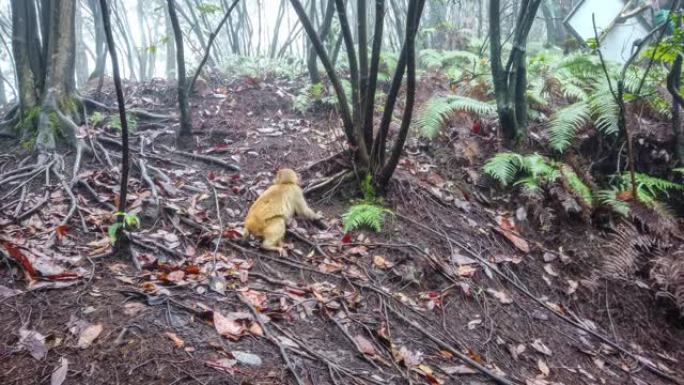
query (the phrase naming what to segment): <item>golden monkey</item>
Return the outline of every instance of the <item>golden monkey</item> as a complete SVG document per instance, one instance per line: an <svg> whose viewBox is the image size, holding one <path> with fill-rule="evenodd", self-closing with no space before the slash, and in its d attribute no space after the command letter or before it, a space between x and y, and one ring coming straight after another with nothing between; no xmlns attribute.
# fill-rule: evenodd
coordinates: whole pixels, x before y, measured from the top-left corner
<svg viewBox="0 0 684 385"><path fill-rule="evenodd" d="M267 250L278 251L281 255L285 254L281 243L286 231L286 225L290 223L293 216L298 215L314 220L322 219L321 215L309 208L304 197L296 172L291 169L282 169L277 172L275 182L265 192L260 195L250 208L245 219L243 232L245 240L250 234L264 239L261 247Z"/></svg>

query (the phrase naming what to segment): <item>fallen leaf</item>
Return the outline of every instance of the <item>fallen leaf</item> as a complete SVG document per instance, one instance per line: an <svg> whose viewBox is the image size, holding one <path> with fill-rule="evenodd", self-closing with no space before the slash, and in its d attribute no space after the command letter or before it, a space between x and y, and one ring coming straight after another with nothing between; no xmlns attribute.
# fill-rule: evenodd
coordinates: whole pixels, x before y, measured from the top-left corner
<svg viewBox="0 0 684 385"><path fill-rule="evenodd" d="M69 228L70 227L66 224L62 224L55 227L55 232L60 239L66 236L68 232Z"/></svg>
<svg viewBox="0 0 684 385"><path fill-rule="evenodd" d="M68 371L68 360L65 356L60 358L60 363L58 368L52 372L51 376L50 385L61 385L65 381Z"/></svg>
<svg viewBox="0 0 684 385"><path fill-rule="evenodd" d="M558 274L554 269L552 264L548 263L544 265L544 269L546 272L548 274L554 277L557 277L558 275Z"/></svg>
<svg viewBox="0 0 684 385"><path fill-rule="evenodd" d="M224 358L220 358L218 359L209 361L205 361L205 364L210 367L220 371L226 372L230 374L235 373L233 368L238 361L234 359Z"/></svg>
<svg viewBox="0 0 684 385"><path fill-rule="evenodd" d="M124 305L124 314L129 316L133 316L146 309L148 307L144 304L139 302L129 302Z"/></svg>
<svg viewBox="0 0 684 385"><path fill-rule="evenodd" d="M544 377L548 377L549 373L550 375L550 370L548 366L544 360L540 358L537 362L537 365L540 371Z"/></svg>
<svg viewBox="0 0 684 385"><path fill-rule="evenodd" d="M22 328L19 330L20 338L18 345L20 350L24 350L28 351L33 358L37 360L42 360L47 355L48 349L45 343L45 337L40 332L35 331Z"/></svg>
<svg viewBox="0 0 684 385"><path fill-rule="evenodd" d="M374 346L369 340L364 337L360 335L355 335L354 339L358 346L361 352L367 355L371 355L372 356L376 354L376 351Z"/></svg>
<svg viewBox="0 0 684 385"><path fill-rule="evenodd" d="M523 344L519 344L514 346L509 344L508 349L514 360L516 361L518 360L520 355L526 350L526 346Z"/></svg>
<svg viewBox="0 0 684 385"><path fill-rule="evenodd" d="M470 265L459 265L457 269L457 275L464 278L471 277L474 275L477 270L477 268Z"/></svg>
<svg viewBox="0 0 684 385"><path fill-rule="evenodd" d="M373 255L373 265L378 268L384 270L391 269L394 265L394 263L387 261L384 257L379 255L375 255L374 257Z"/></svg>
<svg viewBox="0 0 684 385"><path fill-rule="evenodd" d="M526 240L516 235L509 231L506 231L499 229L494 228L498 231L505 237L517 248L521 251L528 254L530 250L529 245Z"/></svg>
<svg viewBox="0 0 684 385"><path fill-rule="evenodd" d="M545 355L550 356L552 355L552 351L539 339L535 339L531 344L532 347L539 352Z"/></svg>
<svg viewBox="0 0 684 385"><path fill-rule="evenodd" d="M213 320L215 328L220 335L227 337L234 338L238 338L244 333L246 329L243 323L238 322L236 319L222 315L219 311L213 311Z"/></svg>
<svg viewBox="0 0 684 385"><path fill-rule="evenodd" d="M93 324L85 328L80 334L77 343L77 347L81 349L85 349L89 347L95 339L99 336L103 329L103 326L100 324Z"/></svg>
<svg viewBox="0 0 684 385"><path fill-rule="evenodd" d="M361 245L348 249L346 253L348 255L357 255L363 257L368 255L368 252L366 247Z"/></svg>
<svg viewBox="0 0 684 385"><path fill-rule="evenodd" d="M185 342L174 333L170 332L165 332L164 335L168 337L174 344L176 348L183 348L185 344Z"/></svg>
<svg viewBox="0 0 684 385"><path fill-rule="evenodd" d="M166 275L166 281L173 282L171 283L179 284L184 283L185 272L182 270L176 270Z"/></svg>
<svg viewBox="0 0 684 385"><path fill-rule="evenodd" d="M454 366L440 366L440 369L446 373L450 375L456 375L454 374L460 375L475 374L479 373L478 371L468 366L464 365L456 365Z"/></svg>
<svg viewBox="0 0 684 385"><path fill-rule="evenodd" d="M579 284L577 281L571 280L568 279L567 281L569 286L568 287L565 292L566 292L567 295L571 295L575 293L579 286Z"/></svg>
<svg viewBox="0 0 684 385"><path fill-rule="evenodd" d="M341 243L346 244L351 243L352 239L352 237L350 233L345 233L342 238L341 241Z"/></svg>
<svg viewBox="0 0 684 385"><path fill-rule="evenodd" d="M508 294L503 291L498 291L490 288L486 290L488 291L487 292L494 297L499 300L500 303L505 304L509 304L513 303L513 299Z"/></svg>
<svg viewBox="0 0 684 385"><path fill-rule="evenodd" d="M255 367L260 367L262 364L262 358L255 354L239 351L231 351L231 353L235 359L239 362L243 364L248 365Z"/></svg>

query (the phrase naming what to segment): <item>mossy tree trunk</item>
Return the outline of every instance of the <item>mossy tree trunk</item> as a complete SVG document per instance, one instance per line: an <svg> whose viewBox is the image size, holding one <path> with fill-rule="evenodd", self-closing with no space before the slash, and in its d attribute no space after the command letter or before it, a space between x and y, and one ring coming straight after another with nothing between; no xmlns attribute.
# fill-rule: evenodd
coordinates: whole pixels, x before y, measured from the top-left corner
<svg viewBox="0 0 684 385"><path fill-rule="evenodd" d="M36 2L27 0L12 0L12 39L15 64L19 87L19 100L21 119L19 126L20 134L23 140L35 143L34 148L40 153L54 152L56 145L56 135L59 134L75 145L75 130L77 126L73 120L77 113L76 103L74 99L75 79L75 14L76 2L72 0L46 0L41 2L41 12L38 16ZM38 35L39 25L42 29L42 35Z"/></svg>

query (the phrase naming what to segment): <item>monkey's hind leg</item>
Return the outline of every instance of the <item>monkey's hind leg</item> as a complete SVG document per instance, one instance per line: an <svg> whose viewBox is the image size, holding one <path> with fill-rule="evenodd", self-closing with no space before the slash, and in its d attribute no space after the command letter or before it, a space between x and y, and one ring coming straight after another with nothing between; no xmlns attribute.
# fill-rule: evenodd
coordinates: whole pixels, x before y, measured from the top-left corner
<svg viewBox="0 0 684 385"><path fill-rule="evenodd" d="M261 247L267 250L277 251L281 256L285 256L285 250L282 246L282 240L285 234L286 228L286 223L285 219L281 217L273 218L267 221L266 225L263 231L263 241Z"/></svg>

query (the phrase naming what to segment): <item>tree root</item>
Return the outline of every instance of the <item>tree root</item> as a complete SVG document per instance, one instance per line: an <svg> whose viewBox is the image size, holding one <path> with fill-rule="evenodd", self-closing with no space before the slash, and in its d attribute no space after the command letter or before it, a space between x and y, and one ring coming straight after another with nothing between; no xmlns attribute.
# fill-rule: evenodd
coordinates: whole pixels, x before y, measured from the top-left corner
<svg viewBox="0 0 684 385"><path fill-rule="evenodd" d="M141 109L131 108L127 108L126 112L132 114L141 119L156 121L166 121L174 119L174 117L170 115L157 114ZM98 109L113 112L118 111L118 107L109 106L105 104L95 100L82 96L78 96L77 99L87 107L90 109Z"/></svg>
<svg viewBox="0 0 684 385"><path fill-rule="evenodd" d="M187 157L196 160L201 160L205 162L221 166L229 170L238 172L242 169L238 165L232 164L223 160L219 158L201 154L196 154L179 150L175 150L173 153Z"/></svg>
<svg viewBox="0 0 684 385"><path fill-rule="evenodd" d="M343 170L329 177L327 177L321 180L315 181L311 184L303 189L304 195L308 195L342 183L346 181L350 180L354 178L353 172L347 170Z"/></svg>

